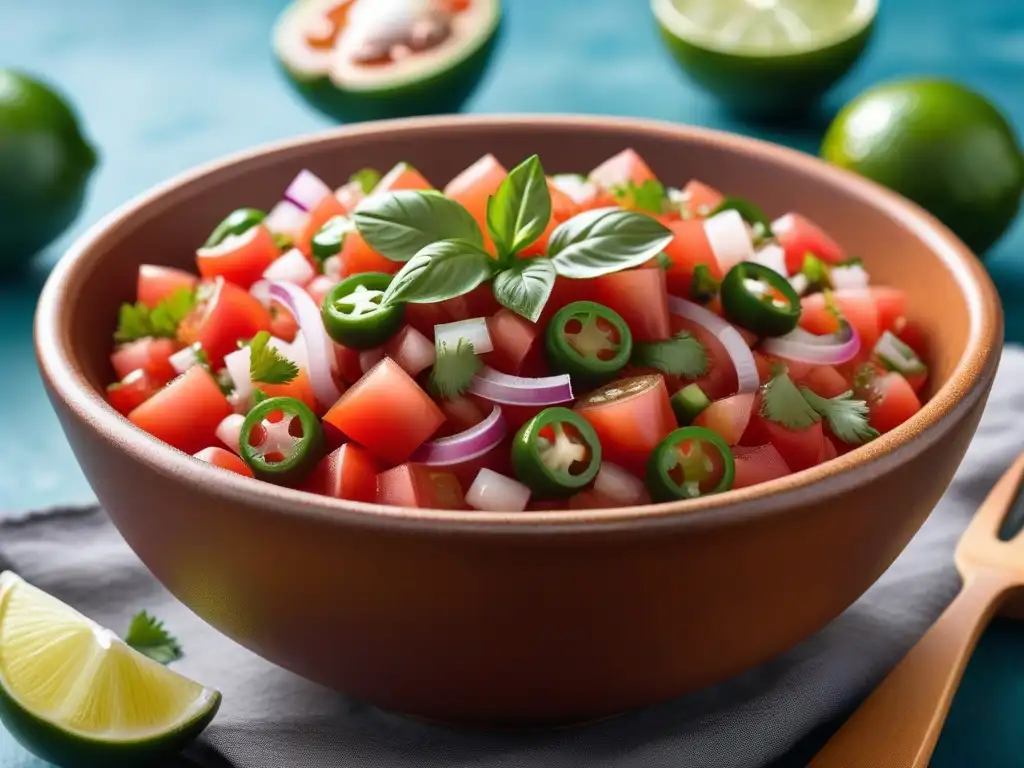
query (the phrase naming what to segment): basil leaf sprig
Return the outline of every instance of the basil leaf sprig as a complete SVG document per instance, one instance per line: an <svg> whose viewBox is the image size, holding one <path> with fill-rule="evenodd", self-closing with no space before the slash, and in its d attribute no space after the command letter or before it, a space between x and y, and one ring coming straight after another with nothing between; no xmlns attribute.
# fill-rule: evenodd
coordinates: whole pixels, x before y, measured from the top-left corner
<svg viewBox="0 0 1024 768"><path fill-rule="evenodd" d="M497 302L535 323L552 293L556 276L579 279L596 277L637 266L658 255L672 239L672 233L649 215L612 207L586 212L563 222L551 232L547 258L521 259L516 256L540 239L549 225L552 209L547 177L536 154L513 168L488 200L485 225L496 255L486 252L483 234L473 216L460 204L436 191L406 190L364 198L352 216L357 228L370 247L391 260L404 262L382 299L382 303L434 303L466 294L490 279Z"/></svg>

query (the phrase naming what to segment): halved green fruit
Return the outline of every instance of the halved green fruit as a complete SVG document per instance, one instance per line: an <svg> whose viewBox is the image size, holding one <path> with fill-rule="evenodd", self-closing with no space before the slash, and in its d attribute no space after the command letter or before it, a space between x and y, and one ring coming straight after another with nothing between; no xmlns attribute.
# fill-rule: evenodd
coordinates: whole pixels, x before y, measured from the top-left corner
<svg viewBox="0 0 1024 768"><path fill-rule="evenodd" d="M477 86L495 49L501 18L500 0L462 0L460 10L444 14L451 31L441 43L419 51L407 52L400 59L361 64L353 59L366 25L346 23L357 7L367 16L366 8L383 15L380 24L401 24L402 17L442 6L441 0L294 0L279 17L274 32L274 49L279 63L298 92L316 109L339 121L354 121L458 111Z"/></svg>
<svg viewBox="0 0 1024 768"><path fill-rule="evenodd" d="M666 45L692 79L734 111L757 117L782 117L804 111L854 65L865 48L873 28L877 10L877 0L652 0L652 8Z"/></svg>
<svg viewBox="0 0 1024 768"><path fill-rule="evenodd" d="M134 651L113 633L10 572L0 573L0 720L22 745L41 758L66 768L115 768L148 765L177 752L194 739L213 719L222 696Z"/></svg>

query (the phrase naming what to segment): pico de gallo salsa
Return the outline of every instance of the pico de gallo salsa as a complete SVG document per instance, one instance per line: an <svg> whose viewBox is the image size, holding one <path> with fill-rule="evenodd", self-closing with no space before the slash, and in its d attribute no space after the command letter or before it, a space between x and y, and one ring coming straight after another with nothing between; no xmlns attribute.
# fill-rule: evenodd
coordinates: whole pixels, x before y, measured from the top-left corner
<svg viewBox="0 0 1024 768"><path fill-rule="evenodd" d="M344 499L412 507L501 511L605 508L690 499L764 482L826 462L897 427L919 410L928 377L926 335L908 316L904 291L872 283L865 266L812 221L793 211L772 220L754 201L731 197L696 179L679 188L666 187L637 153L628 148L584 175L546 174L537 155L509 170L488 154L439 189L413 166L401 162L384 175L364 168L335 190L307 169L298 174L273 209L241 208L228 214L196 250L195 272L147 264L139 268L136 301L120 308L111 361L116 380L106 391L110 404L141 429L202 461L256 479Z"/></svg>

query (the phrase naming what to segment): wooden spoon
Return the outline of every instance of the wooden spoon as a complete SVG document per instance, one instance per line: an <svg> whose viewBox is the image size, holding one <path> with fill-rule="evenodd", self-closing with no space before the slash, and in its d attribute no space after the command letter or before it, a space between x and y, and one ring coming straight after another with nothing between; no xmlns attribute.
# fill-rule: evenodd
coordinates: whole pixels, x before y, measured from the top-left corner
<svg viewBox="0 0 1024 768"><path fill-rule="evenodd" d="M984 629L1009 592L1024 584L1024 534L1005 541L999 537L1009 509L1014 519L1024 514L1024 499L1017 500L1024 475L1024 454L1020 456L994 487L959 541L954 560L963 580L962 590L937 621L809 764L808 768L927 768L964 669ZM1017 534L1019 524L1010 533Z"/></svg>

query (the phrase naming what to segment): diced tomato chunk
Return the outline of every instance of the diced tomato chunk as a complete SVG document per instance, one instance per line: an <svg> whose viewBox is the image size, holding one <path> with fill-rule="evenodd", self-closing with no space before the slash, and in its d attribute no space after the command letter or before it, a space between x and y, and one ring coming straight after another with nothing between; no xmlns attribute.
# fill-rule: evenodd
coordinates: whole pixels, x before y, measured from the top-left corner
<svg viewBox="0 0 1024 768"><path fill-rule="evenodd" d="M193 454L195 458L218 467L250 478L254 477L252 470L244 461L235 454L221 447L211 446Z"/></svg>
<svg viewBox="0 0 1024 768"><path fill-rule="evenodd" d="M665 381L661 376L648 375L619 380L603 387L577 401L574 409L593 426L602 445L603 459L620 465L637 474L643 474L648 458L656 445L678 426L670 403Z"/></svg>
<svg viewBox="0 0 1024 768"><path fill-rule="evenodd" d="M145 371L154 384L163 384L175 377L177 373L170 362L170 358L179 347L173 339L147 337L118 346L110 357L112 366L118 379L123 379L136 370L141 369Z"/></svg>
<svg viewBox="0 0 1024 768"><path fill-rule="evenodd" d="M241 235L229 236L220 244L211 248L200 248L197 252L197 265L200 275L205 278L222 277L226 280L246 290L255 282L261 278L266 268L280 256L281 252L269 230L260 223Z"/></svg>
<svg viewBox="0 0 1024 768"><path fill-rule="evenodd" d="M755 394L747 393L733 396L714 401L695 418L694 425L704 427L718 433L728 445L733 446L739 443L749 424L754 406Z"/></svg>
<svg viewBox="0 0 1024 768"><path fill-rule="evenodd" d="M494 349L482 357L485 363L499 371L510 374L518 374L536 341L539 330L537 325L510 310L503 308L487 319L487 325Z"/></svg>
<svg viewBox="0 0 1024 768"><path fill-rule="evenodd" d="M899 339L909 346L922 361L928 362L930 349L926 332L920 324L902 317L897 323L893 331Z"/></svg>
<svg viewBox="0 0 1024 768"><path fill-rule="evenodd" d="M377 496L377 478L380 468L373 456L365 449L353 443L346 443L326 455L319 463L307 481L306 490L340 499L374 503Z"/></svg>
<svg viewBox="0 0 1024 768"><path fill-rule="evenodd" d="M613 499L592 489L586 489L576 493L568 499L568 508L571 510L586 510L618 508L624 506L628 506L619 503Z"/></svg>
<svg viewBox="0 0 1024 768"><path fill-rule="evenodd" d="M700 218L705 217L724 201L725 196L715 188L694 179L688 182L681 191L683 199L686 203L691 213Z"/></svg>
<svg viewBox="0 0 1024 768"><path fill-rule="evenodd" d="M178 449L191 454L217 443L216 430L221 421L233 411L217 383L203 366L194 366L133 410L127 417L135 424L155 437Z"/></svg>
<svg viewBox="0 0 1024 768"><path fill-rule="evenodd" d="M649 180L656 180L655 174L637 152L631 148L627 148L600 164L589 173L589 179L605 188L610 188L630 182L640 185Z"/></svg>
<svg viewBox="0 0 1024 768"><path fill-rule="evenodd" d="M335 194L327 194L309 213L309 220L300 238L299 243L308 254L312 239L327 222L336 216L345 216L348 212L346 207Z"/></svg>
<svg viewBox="0 0 1024 768"><path fill-rule="evenodd" d="M791 473L790 469L775 446L769 443L765 445L753 447L736 446L732 449L735 461L735 474L733 488L743 488L782 477Z"/></svg>
<svg viewBox="0 0 1024 768"><path fill-rule="evenodd" d="M486 210L488 197L494 194L507 175L507 169L491 154L487 154L460 173L445 186L444 194L462 205L474 217L481 229L486 243L492 248L486 227Z"/></svg>
<svg viewBox="0 0 1024 768"><path fill-rule="evenodd" d="M889 372L876 377L871 385L871 391L868 397L869 409L869 422L879 433L885 433L895 428L907 420L921 409L921 403L912 387L902 375L897 372Z"/></svg>
<svg viewBox="0 0 1024 768"><path fill-rule="evenodd" d="M196 275L174 268L145 264L139 267L137 283L137 301L151 308L155 307L159 302L183 289L191 291L195 288L198 279Z"/></svg>
<svg viewBox="0 0 1024 768"><path fill-rule="evenodd" d="M444 509L467 509L464 494L459 480L452 472L415 463L404 463L377 476L377 502L381 504L415 508Z"/></svg>
<svg viewBox="0 0 1024 768"><path fill-rule="evenodd" d="M826 430L823 429L822 446L818 461L819 464L836 458L839 454L836 446L828 434Z"/></svg>
<svg viewBox="0 0 1024 768"><path fill-rule="evenodd" d="M608 307L619 314L630 328L634 340L640 342L668 340L672 334L668 305L668 295L665 271L658 269L636 269L612 273L588 281L592 300Z"/></svg>
<svg viewBox="0 0 1024 768"><path fill-rule="evenodd" d="M373 194L406 190L430 190L434 188L432 184L415 168L407 162L399 162L386 174L382 178L372 190Z"/></svg>
<svg viewBox="0 0 1024 768"><path fill-rule="evenodd" d="M769 419L758 413L752 418L752 423L758 422L757 429L761 430L771 444L774 445L786 463L794 472L814 466L820 461L823 436L821 421L804 430L790 429Z"/></svg>
<svg viewBox="0 0 1024 768"><path fill-rule="evenodd" d="M335 357L337 362L338 372L344 382L351 384L358 380L363 374L360 362L360 351L342 346L343 345L334 344Z"/></svg>
<svg viewBox="0 0 1024 768"><path fill-rule="evenodd" d="M900 319L906 315L907 307L907 295L905 291L895 288L878 286L868 288L869 293L875 304L878 320L878 326L879 334L885 331L894 331Z"/></svg>
<svg viewBox="0 0 1024 768"><path fill-rule="evenodd" d="M689 298L694 270L699 265L706 265L714 278L719 279L723 276L705 231L702 221L695 219L670 222L666 225L672 231L674 238L663 250L672 262L667 273L669 293L684 298Z"/></svg>
<svg viewBox="0 0 1024 768"><path fill-rule="evenodd" d="M440 427L444 420L444 415L425 391L393 360L385 358L351 386L322 419L370 450L376 457L395 464L403 462Z"/></svg>
<svg viewBox="0 0 1024 768"><path fill-rule="evenodd" d="M806 254L810 253L827 263L839 263L846 259L845 251L817 225L799 214L789 213L772 223L772 230L785 252L787 270L792 274L796 274L802 269Z"/></svg>
<svg viewBox="0 0 1024 768"><path fill-rule="evenodd" d="M501 308L493 294L493 289L490 283L484 283L467 293L438 303L439 307L447 319L440 322L456 321L489 316Z"/></svg>
<svg viewBox="0 0 1024 768"><path fill-rule="evenodd" d="M120 413L126 416L160 390L163 382L155 382L144 369L139 369L129 373L118 382L109 386L107 390L107 399L111 406Z"/></svg>
<svg viewBox="0 0 1024 768"><path fill-rule="evenodd" d="M878 311L871 294L863 290L840 290L832 293L835 304L839 312L859 335L861 343L861 358L870 354L880 335ZM820 335L835 333L839 328L839 322L828 306L824 293L817 293L804 297L801 302L800 326L812 333Z"/></svg>
<svg viewBox="0 0 1024 768"><path fill-rule="evenodd" d="M439 406L446 419L445 423L437 433L438 437L453 435L469 429L483 421L489 411L485 411L477 402L469 398L461 396L457 396L453 398L440 400Z"/></svg>
<svg viewBox="0 0 1024 768"><path fill-rule="evenodd" d="M851 389L846 379L833 366L814 366L802 376L793 378L800 384L807 387L817 395L827 398L833 398Z"/></svg>
<svg viewBox="0 0 1024 768"><path fill-rule="evenodd" d="M250 340L258 331L270 330L272 323L269 311L261 305L259 301L243 289L219 277L212 280L204 280L197 289L197 300L191 311L180 323L177 334L179 342L186 346L198 342L208 356L211 366L216 370L222 366L224 356L236 349L238 340Z"/></svg>
<svg viewBox="0 0 1024 768"><path fill-rule="evenodd" d="M298 374L289 382L278 384L261 383L257 385L268 397L289 397L299 400L308 406L314 412L318 410L316 398L308 375L305 369L299 368Z"/></svg>
<svg viewBox="0 0 1024 768"><path fill-rule="evenodd" d="M373 250L358 231L354 231L346 235L339 258L341 268L339 277L343 278L366 272L382 272L386 274L394 274L401 268L402 264L387 258Z"/></svg>

